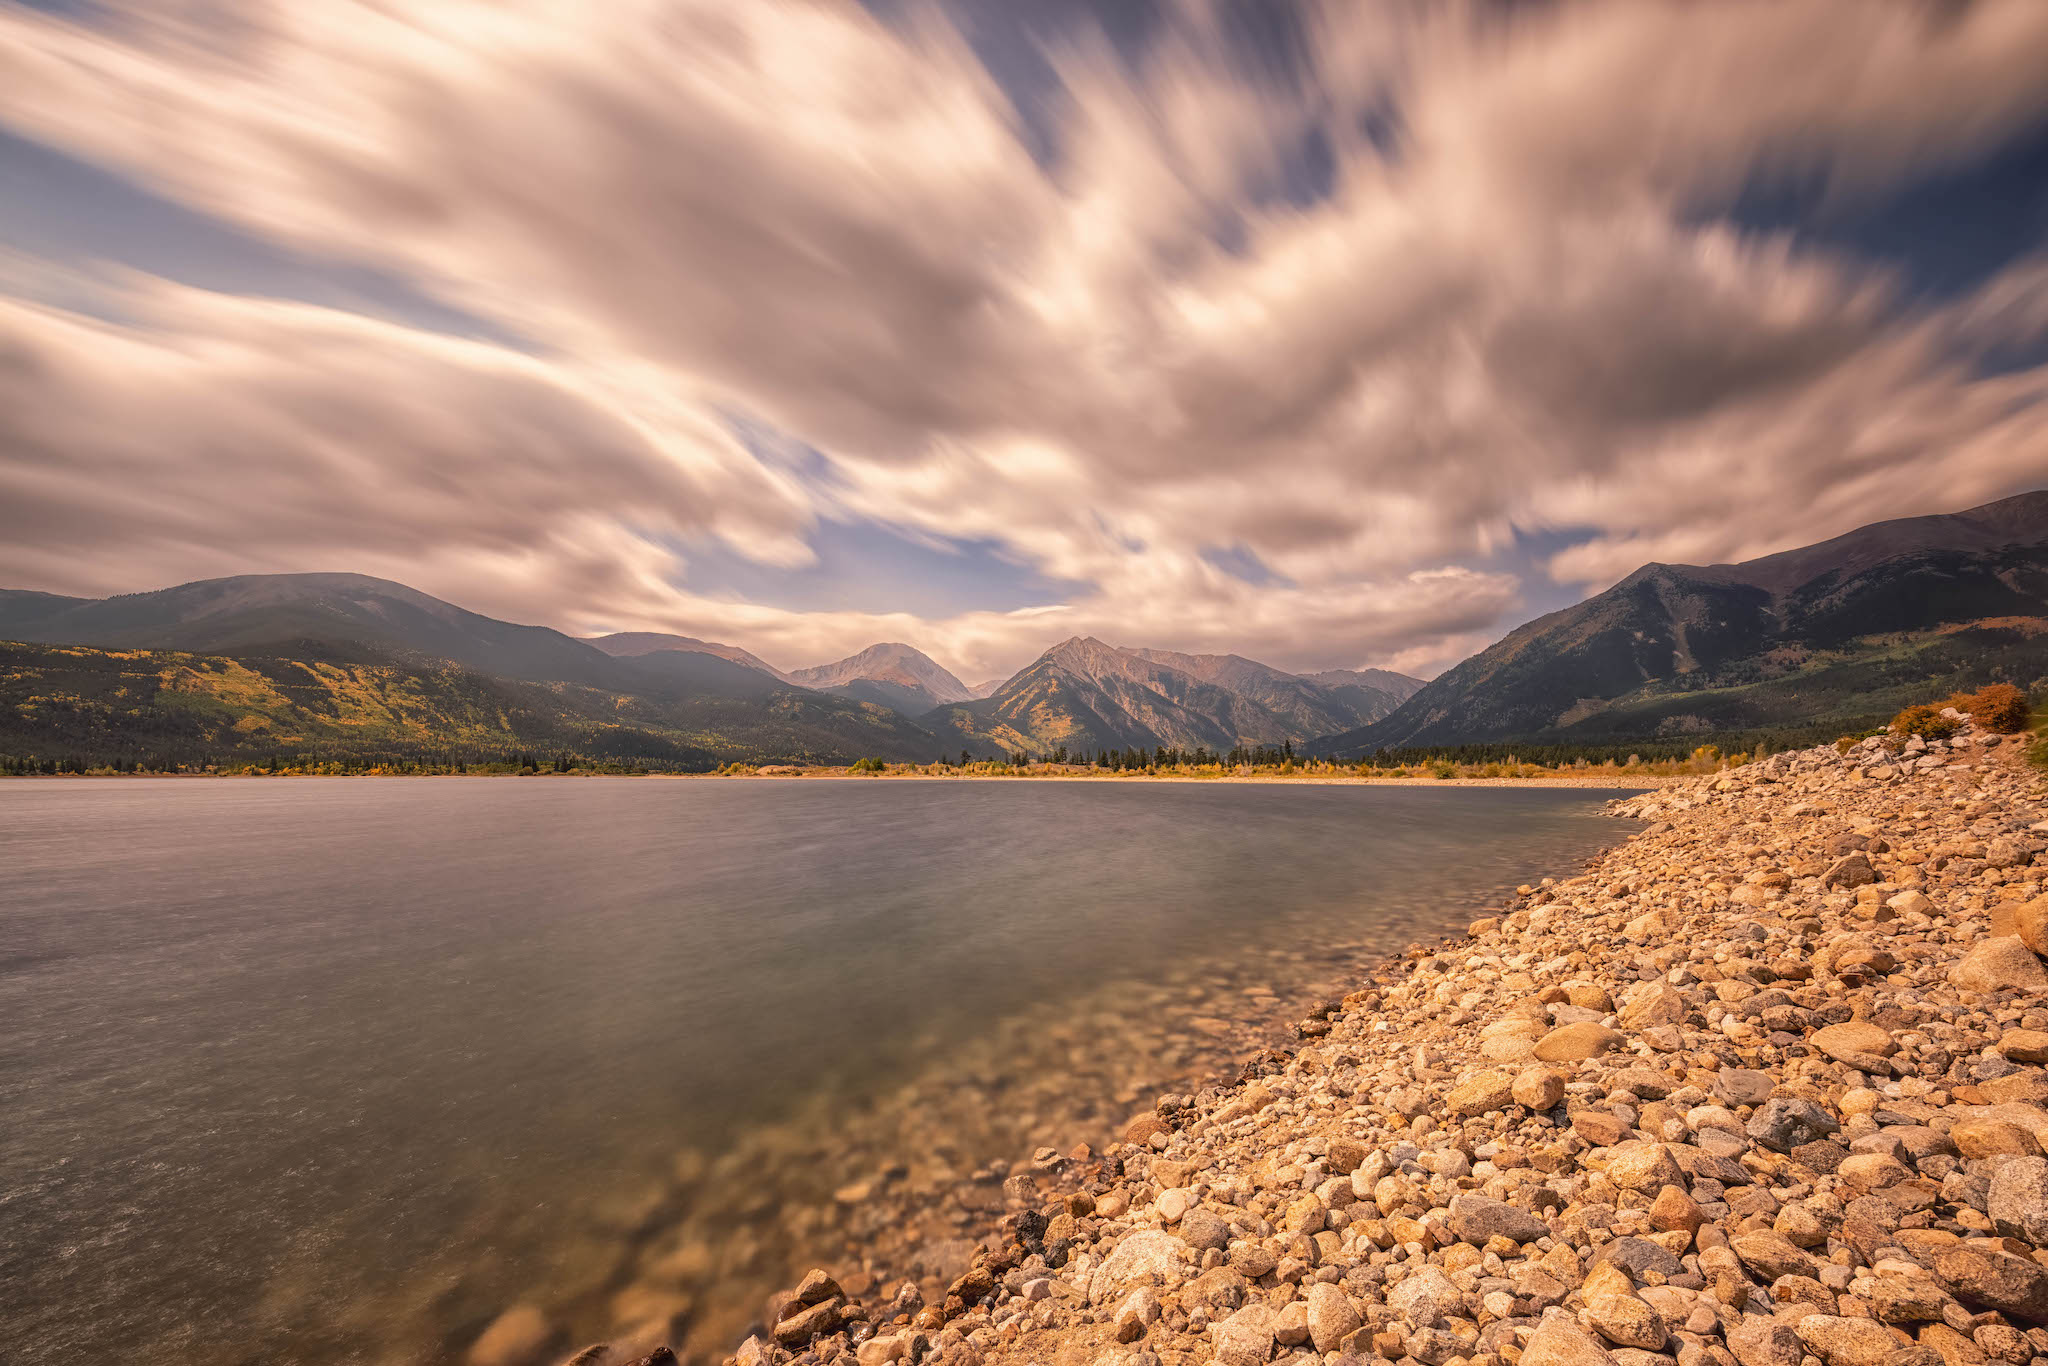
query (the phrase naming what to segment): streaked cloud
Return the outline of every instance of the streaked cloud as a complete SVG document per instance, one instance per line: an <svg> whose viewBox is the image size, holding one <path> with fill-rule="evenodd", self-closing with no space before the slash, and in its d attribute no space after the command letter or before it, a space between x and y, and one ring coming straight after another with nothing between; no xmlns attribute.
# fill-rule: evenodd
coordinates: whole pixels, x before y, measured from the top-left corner
<svg viewBox="0 0 2048 1366"><path fill-rule="evenodd" d="M2042 263L2018 260L1962 298L1915 298L1888 264L1728 217L1746 188L1796 182L1840 212L1995 150L2048 118L2048 10L2034 1L1304 5L1286 52L1246 54L1242 32L1197 0L1121 50L1081 23L1046 47L1044 89L1005 88L937 7L886 21L849 4L424 0L132 2L76 20L0 5L0 122L291 253L374 270L520 344L446 336L397 318L118 277L100 317L29 301L0 305L0 488L32 514L0 556L7 582L77 591L129 588L236 569L365 568L498 613L567 626L686 629L798 665L883 638L915 640L970 677L1005 672L1064 634L1256 654L1281 664L1440 667L1512 619L1529 595L1488 559L1520 534L1576 529L1548 572L1596 587L1651 559L1728 560L2048 481L2042 370L1983 361L2042 334ZM820 517L998 548L1038 581L1078 585L1064 601L934 616L799 609L691 583L692 545L784 566L809 563ZM807 456L784 460L747 435L765 430Z"/></svg>

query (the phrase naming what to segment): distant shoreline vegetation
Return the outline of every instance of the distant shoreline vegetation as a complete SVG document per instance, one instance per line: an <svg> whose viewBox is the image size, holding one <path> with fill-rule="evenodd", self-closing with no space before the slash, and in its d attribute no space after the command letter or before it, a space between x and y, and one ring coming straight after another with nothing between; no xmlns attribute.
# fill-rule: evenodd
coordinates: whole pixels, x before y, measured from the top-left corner
<svg viewBox="0 0 2048 1366"><path fill-rule="evenodd" d="M1573 747L1532 746L1520 753L1512 746L1474 746L1378 754L1359 762L1337 762L1260 749L1219 756L1203 752L1125 750L1087 757L959 756L922 764L863 758L852 763L747 761L691 767L646 765L567 754L518 753L490 755L369 754L343 757L301 754L179 760L150 756L95 761L83 756L0 755L0 777L127 776L256 777L347 776L455 776L938 777L1189 778L1300 777L1316 779L1622 777L1673 777L1708 772L1778 752L1773 745L1726 753L1712 744L1686 748L1646 745L1621 753L1553 752Z"/></svg>
<svg viewBox="0 0 2048 1366"><path fill-rule="evenodd" d="M1838 745L1881 734L1942 738L1960 723L1948 718L1969 715L1996 732L2013 733L2032 727L2034 710L2027 695L2011 685L1998 684L1907 707L1885 723L1833 737L1814 727L1751 738L1746 748L1647 742L1624 746L1495 743L1385 750L1349 762L1302 756L1290 744L1234 748L1226 753L1165 747L1074 752L1062 746L1045 755L1021 753L975 756L971 751L925 763L891 761L872 755L851 762L732 760L722 764L658 765L560 751L548 754L528 749L467 753L445 748L334 755L276 752L264 756L198 757L0 754L0 777L116 776L557 776L1161 778L1208 779L1305 777L1320 780L1439 779L1578 779L1675 778L1743 766L1772 754L1834 740ZM2042 724L2034 728L2036 762L2048 754Z"/></svg>

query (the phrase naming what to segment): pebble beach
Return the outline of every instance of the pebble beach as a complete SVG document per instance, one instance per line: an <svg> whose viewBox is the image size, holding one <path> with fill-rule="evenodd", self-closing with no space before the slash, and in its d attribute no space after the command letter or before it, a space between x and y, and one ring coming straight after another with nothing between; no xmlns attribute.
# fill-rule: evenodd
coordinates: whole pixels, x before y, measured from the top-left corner
<svg viewBox="0 0 2048 1366"><path fill-rule="evenodd" d="M1613 802L1636 831L1587 868L1526 887L1463 934L1359 965L1281 1041L1192 1090L1153 1097L1096 1147L1057 1135L978 1177L981 1209L958 1239L963 1265L887 1279L835 1248L801 1283L724 1316L749 1328L731 1366L1048 1363L1058 1366L1368 1366L1963 1366L2048 1359L2048 934L2041 785L2020 741L1962 727L1949 742L1883 737L1779 755ZM476 1342L471 1366L559 1361L514 1311ZM661 1365L675 1356L656 1325L571 1354L577 1366ZM684 1359L719 1361L693 1333Z"/></svg>

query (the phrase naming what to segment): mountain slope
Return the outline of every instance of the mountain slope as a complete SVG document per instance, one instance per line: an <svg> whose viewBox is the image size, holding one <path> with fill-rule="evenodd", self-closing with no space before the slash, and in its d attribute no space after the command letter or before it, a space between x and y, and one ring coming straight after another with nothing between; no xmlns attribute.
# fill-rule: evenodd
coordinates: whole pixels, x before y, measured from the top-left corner
<svg viewBox="0 0 2048 1366"><path fill-rule="evenodd" d="M1315 752L1346 758L1378 748L1501 740L1606 741L1836 723L1865 723L1931 693L2001 679L2027 685L2048 672L2048 493L2031 493L1960 513L1875 524L1823 543L1736 565L1646 565L1599 596L1526 624L1433 681L1382 721L1317 742Z"/></svg>
<svg viewBox="0 0 2048 1366"><path fill-rule="evenodd" d="M1072 752L1164 747L1225 752L1235 747L1295 743L1393 711L1401 697L1353 685L1335 688L1235 655L1193 655L1160 650L1116 648L1093 638L1075 637L1052 648L988 697L940 709L922 718L923 724L954 744L982 753L991 748L1042 754L1065 745Z"/></svg>
<svg viewBox="0 0 2048 1366"><path fill-rule="evenodd" d="M966 701L974 694L953 675L916 648L900 643L880 643L839 661L793 671L788 677L804 686L884 706L913 717L945 704Z"/></svg>
<svg viewBox="0 0 2048 1366"><path fill-rule="evenodd" d="M644 758L668 762L683 752L727 758L849 760L867 755L924 760L936 752L935 740L895 711L845 697L820 695L750 666L704 651L658 648L620 658L548 628L508 623L468 611L401 585L351 573L233 577L100 600L0 590L0 641L234 658L261 672L268 664L395 669L424 678L460 673L493 686L543 684L553 693L519 705L532 713L557 716L551 735L575 724L612 725L651 737ZM407 743L424 743L441 726L452 743L469 743L453 712L427 707ZM317 748L380 732L377 727L329 733L316 724L283 723ZM517 732L518 743L530 746L557 743L529 730ZM149 730L156 722L138 713L122 724Z"/></svg>
<svg viewBox="0 0 2048 1366"><path fill-rule="evenodd" d="M640 658L666 652L707 654L763 673L785 684L800 686L794 678L740 647L673 634L649 632L622 632L601 637L585 638L583 642L611 656L621 658Z"/></svg>
<svg viewBox="0 0 2048 1366"><path fill-rule="evenodd" d="M340 657L418 663L444 661L500 677L610 685L623 676L606 654L552 629L502 622L455 606L400 584L359 574L239 575L104 599L62 599L54 607L43 594L0 592L0 639L219 654L299 656L314 642Z"/></svg>
<svg viewBox="0 0 2048 1366"><path fill-rule="evenodd" d="M677 700L623 694L571 684L508 680L456 669L262 657L234 658L167 651L112 651L86 647L0 642L0 755L82 760L87 766L150 758L186 765L259 761L277 755L348 764L490 762L518 750L665 770L700 771L730 760L843 763L866 754L913 761L931 758L932 737L894 714L785 689L758 699L711 697Z"/></svg>

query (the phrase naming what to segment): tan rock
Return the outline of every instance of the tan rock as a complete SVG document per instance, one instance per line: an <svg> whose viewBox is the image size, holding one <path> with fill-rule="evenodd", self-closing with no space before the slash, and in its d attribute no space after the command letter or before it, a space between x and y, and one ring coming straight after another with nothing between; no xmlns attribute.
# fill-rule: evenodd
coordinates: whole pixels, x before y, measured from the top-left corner
<svg viewBox="0 0 2048 1366"><path fill-rule="evenodd" d="M1984 1366L1988 1359L1972 1340L1944 1323L1929 1323L1920 1328L1917 1335L1918 1346L1937 1352L1945 1366Z"/></svg>
<svg viewBox="0 0 2048 1366"><path fill-rule="evenodd" d="M2017 1073L1978 1084L1977 1089L1987 1103L1994 1105L2017 1104L2031 1106L2040 1106L2048 1102L2048 1071L2038 1067L2028 1067Z"/></svg>
<svg viewBox="0 0 2048 1366"><path fill-rule="evenodd" d="M1536 1043L1532 1054L1539 1060L1550 1062L1579 1062L1605 1053L1623 1043L1622 1035L1597 1023L1588 1021L1564 1026L1549 1032ZM2048 985L2048 978L2044 978L2044 985Z"/></svg>
<svg viewBox="0 0 2048 1366"><path fill-rule="evenodd" d="M2012 913L2014 933L2035 954L2048 954L2048 894L2033 899L2015 908Z"/></svg>
<svg viewBox="0 0 2048 1366"><path fill-rule="evenodd" d="M2009 1155L2032 1156L2039 1155L2042 1149L2029 1131L2012 1122L1989 1118L1974 1118L1959 1120L1952 1128L1949 1137L1964 1158L1980 1158Z"/></svg>
<svg viewBox="0 0 2048 1366"><path fill-rule="evenodd" d="M1604 1015L1614 1010L1614 1002L1606 988L1593 983L1573 983L1566 986L1566 996L1570 1004L1578 1008L1592 1010Z"/></svg>
<svg viewBox="0 0 2048 1366"><path fill-rule="evenodd" d="M1768 1232L1740 1234L1730 1239L1730 1246L1742 1263L1768 1282L1790 1275L1812 1278L1818 1275L1818 1265L1813 1256L1780 1234Z"/></svg>
<svg viewBox="0 0 2048 1366"><path fill-rule="evenodd" d="M1624 1027L1638 1031L1659 1026L1683 1023L1687 1013L1684 996L1666 980L1660 979L1637 984L1625 992L1618 1017Z"/></svg>
<svg viewBox="0 0 2048 1366"><path fill-rule="evenodd" d="M1519 1366L1614 1366L1614 1359L1594 1336L1585 1331L1573 1318L1557 1309L1547 1312L1523 1350Z"/></svg>
<svg viewBox="0 0 2048 1366"><path fill-rule="evenodd" d="M1799 1366L1805 1354L1804 1344L1789 1324L1771 1317L1751 1316L1743 1319L1727 1331L1727 1339L1730 1352L1742 1366Z"/></svg>
<svg viewBox="0 0 2048 1366"><path fill-rule="evenodd" d="M2009 990L2032 994L2048 992L2048 971L2044 971L2040 960L2028 946L2016 937L1999 936L1982 940L1950 970L1949 981L1960 989L1987 994Z"/></svg>
<svg viewBox="0 0 2048 1366"><path fill-rule="evenodd" d="M1623 931L1625 937L1631 941L1644 944L1666 942L1678 932L1678 922L1672 912L1665 908L1656 908L1635 917L1626 924Z"/></svg>
<svg viewBox="0 0 2048 1366"><path fill-rule="evenodd" d="M1650 1191L1684 1183L1684 1173L1666 1145L1658 1143L1632 1142L1619 1145L1613 1151L1606 1173L1609 1180L1616 1186L1624 1190Z"/></svg>
<svg viewBox="0 0 2048 1366"><path fill-rule="evenodd" d="M1565 1094L1565 1077L1557 1070L1546 1067L1531 1067L1523 1070L1515 1078L1511 1087L1511 1097L1515 1103L1532 1110L1547 1111L1561 1103Z"/></svg>
<svg viewBox="0 0 2048 1366"><path fill-rule="evenodd" d="M1597 1263L1585 1276L1579 1287L1581 1295L1587 1299L1614 1296L1632 1295L1636 1288L1633 1280L1625 1269L1612 1261Z"/></svg>
<svg viewBox="0 0 2048 1366"><path fill-rule="evenodd" d="M1474 1074L1455 1087L1447 1097L1446 1108L1454 1115L1474 1115L1507 1109L1513 1102L1514 1074L1500 1069Z"/></svg>
<svg viewBox="0 0 2048 1366"><path fill-rule="evenodd" d="M1317 1351L1327 1353L1336 1351L1343 1340L1364 1325L1363 1317L1349 1296L1338 1286L1319 1282L1309 1288L1306 1298L1309 1335Z"/></svg>
<svg viewBox="0 0 2048 1366"><path fill-rule="evenodd" d="M2007 1058L2018 1062L2035 1064L2048 1063L2048 1031L2025 1029L2015 1029L2006 1031L1996 1047Z"/></svg>
<svg viewBox="0 0 2048 1366"><path fill-rule="evenodd" d="M1896 1158L1884 1153L1856 1153L1842 1160L1837 1169L1837 1175L1861 1192L1887 1188L1912 1179L1915 1173Z"/></svg>
<svg viewBox="0 0 2048 1366"><path fill-rule="evenodd" d="M1942 1287L1966 1305L1999 1311L2032 1324L2048 1324L2048 1271L2028 1258L1993 1249L1965 1246L1937 1256L1933 1270Z"/></svg>
<svg viewBox="0 0 2048 1366"><path fill-rule="evenodd" d="M1898 1047L1887 1030L1866 1021L1851 1021L1828 1026L1817 1031L1810 1037L1810 1043L1829 1057L1866 1072L1889 1073L1888 1059L1896 1053Z"/></svg>
<svg viewBox="0 0 2048 1366"><path fill-rule="evenodd" d="M1906 1344L1891 1330L1872 1319L1839 1317L1825 1313L1802 1317L1794 1325L1794 1330L1809 1350L1829 1366L1879 1366L1890 1354Z"/></svg>
<svg viewBox="0 0 2048 1366"><path fill-rule="evenodd" d="M1574 1112L1570 1120L1573 1131L1594 1147L1604 1147L1619 1143L1629 1133L1629 1128L1619 1115L1607 1110L1591 1108Z"/></svg>
<svg viewBox="0 0 2048 1366"><path fill-rule="evenodd" d="M1683 1232L1689 1240L1704 1222L1704 1217L1698 1205L1680 1185L1671 1184L1664 1186L1649 1208L1648 1215L1652 1228L1662 1231Z"/></svg>
<svg viewBox="0 0 2048 1366"><path fill-rule="evenodd" d="M1610 1295L1588 1299L1584 1314L1586 1324L1607 1341L1619 1346L1654 1352L1663 1347L1669 1332L1664 1319L1652 1306L1636 1296Z"/></svg>

